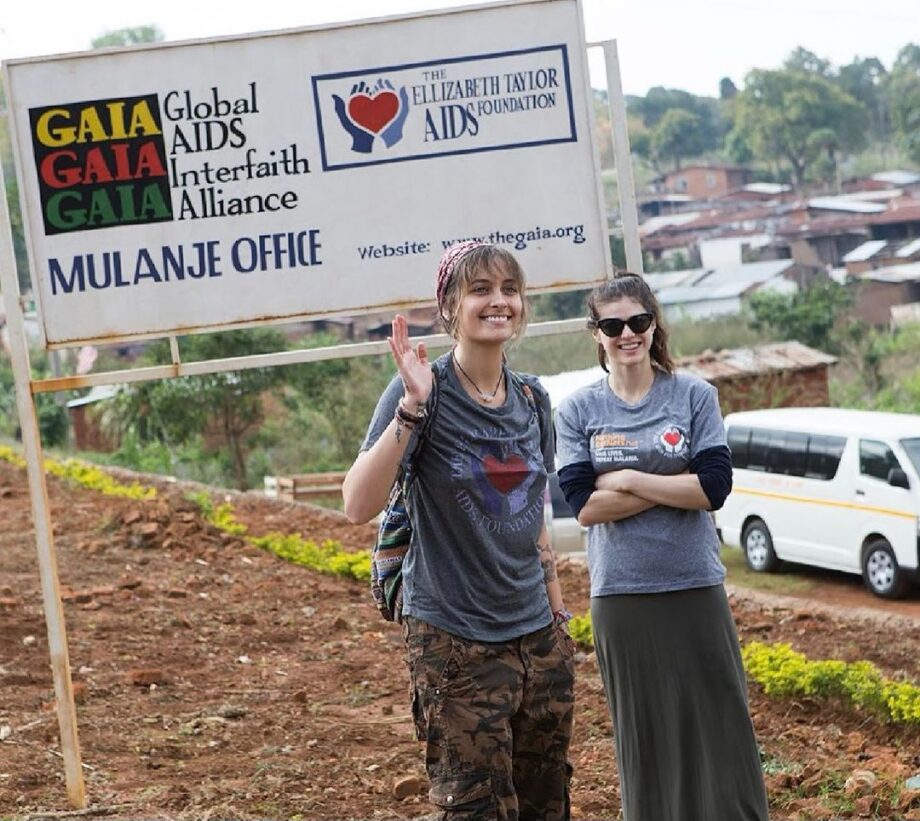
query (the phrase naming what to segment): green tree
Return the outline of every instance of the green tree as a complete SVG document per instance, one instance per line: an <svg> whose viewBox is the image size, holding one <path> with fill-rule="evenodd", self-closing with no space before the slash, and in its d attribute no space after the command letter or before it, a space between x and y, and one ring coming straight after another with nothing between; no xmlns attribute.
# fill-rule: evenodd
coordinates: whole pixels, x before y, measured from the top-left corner
<svg viewBox="0 0 920 821"><path fill-rule="evenodd" d="M645 160L658 174L662 173L652 150L651 141L651 133L639 116L627 113L627 125L630 148L630 153Z"/></svg>
<svg viewBox="0 0 920 821"><path fill-rule="evenodd" d="M908 43L899 53L886 83L885 94L890 106L893 131L910 158L916 163L920 163L920 46Z"/></svg>
<svg viewBox="0 0 920 821"><path fill-rule="evenodd" d="M29 288L29 270L21 211L20 210L18 182L14 171L9 122L2 76L0 74L0 161L2 165L13 240L15 262L20 288L25 293Z"/></svg>
<svg viewBox="0 0 920 821"><path fill-rule="evenodd" d="M48 447L63 445L66 441L69 428L67 412L59 394L41 393L35 396L36 415L43 446ZM15 385L11 361L4 353L0 353L0 435L16 439L20 438L20 427L15 392ZM32 356L31 364L35 379L50 376L48 359L45 354L39 352Z"/></svg>
<svg viewBox="0 0 920 821"><path fill-rule="evenodd" d="M808 149L816 155L813 164L814 177L831 182L837 182L838 159L837 155L840 149L840 143L837 133L831 128L820 128L812 132L808 138Z"/></svg>
<svg viewBox="0 0 920 821"><path fill-rule="evenodd" d="M733 128L726 136L725 141L725 151L730 158L740 164L746 164L751 162L754 158L754 154L744 132L740 129Z"/></svg>
<svg viewBox="0 0 920 821"><path fill-rule="evenodd" d="M610 111L607 96L607 92L604 90L592 89L592 102L594 110L595 128L595 135L597 139L601 168L611 168L615 166Z"/></svg>
<svg viewBox="0 0 920 821"><path fill-rule="evenodd" d="M108 30L91 41L91 47L94 49L107 47L128 46L161 42L166 35L155 25L142 25L134 27L128 27L115 30Z"/></svg>
<svg viewBox="0 0 920 821"><path fill-rule="evenodd" d="M858 58L840 68L835 81L839 88L861 103L869 113L872 134L875 139L885 141L891 137L891 120L890 107L885 91L888 79L888 73L883 65L878 59L874 58Z"/></svg>
<svg viewBox="0 0 920 821"><path fill-rule="evenodd" d="M675 170L679 170L681 166L681 159L702 154L705 150L705 139L699 115L683 109L669 109L653 128L651 134L651 150L658 159L671 159Z"/></svg>
<svg viewBox="0 0 920 821"><path fill-rule="evenodd" d="M648 130L653 130L668 113L676 109L690 113L697 118L694 128L693 140L697 143L695 150L698 155L720 147L725 128L719 100L697 96L681 90L656 87L649 90L645 97L631 96L626 99L630 116L637 116Z"/></svg>
<svg viewBox="0 0 920 821"><path fill-rule="evenodd" d="M846 288L832 280L818 280L808 287L791 294L781 294L766 291L757 293L750 299L749 308L752 315L752 327L756 330L769 329L774 337L783 340L795 340L814 348L836 354L841 350L840 340L833 332L846 308L852 304L852 296Z"/></svg>
<svg viewBox="0 0 920 821"><path fill-rule="evenodd" d="M727 76L722 78L719 83L719 96L722 101L730 100L737 96L738 90L734 82Z"/></svg>
<svg viewBox="0 0 920 821"><path fill-rule="evenodd" d="M144 383L121 392L115 401L112 413L114 427L126 441L143 444L160 443L173 452L200 439L214 443L228 458L236 486L245 490L249 485L247 458L266 415L266 399L274 397L276 406L294 407L320 393L328 380L340 378L348 373L348 362L334 361L210 374ZM209 360L272 352L286 348L284 337L274 329L255 329L183 337L179 345L185 361ZM148 350L147 359L161 362L167 355L167 342L158 342Z"/></svg>
<svg viewBox="0 0 920 821"><path fill-rule="evenodd" d="M788 163L799 188L804 185L809 168L827 147L814 136L816 132L834 131L841 151L855 152L865 145L868 114L864 106L819 74L793 69L770 71L755 69L746 78L745 88L735 101L735 123L730 140L747 145L755 158L766 161L784 161Z"/></svg>
<svg viewBox="0 0 920 821"><path fill-rule="evenodd" d="M811 51L799 46L791 53L784 62L783 67L789 70L813 75L827 79L832 79L832 67L829 61L819 57Z"/></svg>

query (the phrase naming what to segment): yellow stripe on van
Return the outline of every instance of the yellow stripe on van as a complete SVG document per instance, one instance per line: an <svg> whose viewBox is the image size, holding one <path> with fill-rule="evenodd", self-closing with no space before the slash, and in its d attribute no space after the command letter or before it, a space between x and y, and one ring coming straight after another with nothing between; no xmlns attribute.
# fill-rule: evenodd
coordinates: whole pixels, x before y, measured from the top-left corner
<svg viewBox="0 0 920 821"><path fill-rule="evenodd" d="M850 503L796 495L757 490L749 488L735 486L732 492L755 496L777 499L842 508L860 510L910 519L917 519L916 513L899 510L855 503Z"/></svg>

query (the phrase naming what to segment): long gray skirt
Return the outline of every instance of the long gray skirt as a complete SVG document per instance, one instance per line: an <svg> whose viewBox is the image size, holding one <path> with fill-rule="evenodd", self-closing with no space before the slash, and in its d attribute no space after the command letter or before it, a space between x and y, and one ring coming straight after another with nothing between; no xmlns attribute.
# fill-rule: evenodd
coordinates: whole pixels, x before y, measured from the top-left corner
<svg viewBox="0 0 920 821"><path fill-rule="evenodd" d="M614 728L624 821L768 821L768 808L759 755L748 708L745 679L735 627L723 586L717 586L665 593L621 595L592 598L591 613L596 652Z"/></svg>

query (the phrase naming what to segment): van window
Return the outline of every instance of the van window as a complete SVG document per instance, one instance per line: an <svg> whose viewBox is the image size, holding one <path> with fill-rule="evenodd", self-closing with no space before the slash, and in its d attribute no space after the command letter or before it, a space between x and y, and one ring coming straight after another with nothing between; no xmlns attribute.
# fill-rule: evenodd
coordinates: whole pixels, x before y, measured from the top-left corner
<svg viewBox="0 0 920 821"><path fill-rule="evenodd" d="M809 439L808 434L792 431L774 431L768 461L768 472L797 476L805 476L807 467L807 458Z"/></svg>
<svg viewBox="0 0 920 821"><path fill-rule="evenodd" d="M901 445L907 454L916 471L920 474L920 438L912 438L899 440Z"/></svg>
<svg viewBox="0 0 920 821"><path fill-rule="evenodd" d="M733 467L738 468L746 468L748 464L750 432L750 427L731 426L727 433L727 442L731 452Z"/></svg>
<svg viewBox="0 0 920 821"><path fill-rule="evenodd" d="M846 441L845 437L834 436L731 425L727 432L727 439L732 455L733 468L764 471L783 475L800 476L828 481L833 478L836 474ZM920 440L917 440L918 454L920 454Z"/></svg>
<svg viewBox="0 0 920 821"><path fill-rule="evenodd" d="M747 469L764 471L767 470L767 463L768 455L771 443L772 431L766 429L752 428L750 437Z"/></svg>
<svg viewBox="0 0 920 821"><path fill-rule="evenodd" d="M809 438L808 452L805 477L823 480L832 480L836 474L846 442L845 437L811 434Z"/></svg>
<svg viewBox="0 0 920 821"><path fill-rule="evenodd" d="M860 473L887 482L889 471L893 468L901 467L893 451L883 442L875 440L860 440L859 447L859 457Z"/></svg>

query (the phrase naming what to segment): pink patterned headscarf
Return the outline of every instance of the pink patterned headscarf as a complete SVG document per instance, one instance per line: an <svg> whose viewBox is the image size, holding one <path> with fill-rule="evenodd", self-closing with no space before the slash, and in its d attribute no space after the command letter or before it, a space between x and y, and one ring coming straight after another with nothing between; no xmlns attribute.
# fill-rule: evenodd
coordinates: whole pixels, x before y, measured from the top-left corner
<svg viewBox="0 0 920 821"><path fill-rule="evenodd" d="M477 240L470 240L451 245L444 253L440 261L437 274L436 296L439 313L443 314L443 308L446 292L452 278L457 262L468 252L488 244Z"/></svg>

